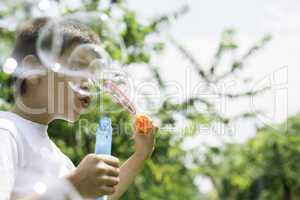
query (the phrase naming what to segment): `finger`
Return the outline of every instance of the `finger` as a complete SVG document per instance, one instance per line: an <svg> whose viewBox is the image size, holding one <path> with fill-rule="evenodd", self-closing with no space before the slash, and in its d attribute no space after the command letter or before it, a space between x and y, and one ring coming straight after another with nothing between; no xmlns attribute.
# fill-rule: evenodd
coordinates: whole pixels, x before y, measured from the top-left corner
<svg viewBox="0 0 300 200"><path fill-rule="evenodd" d="M159 128L155 125L154 126L153 122L151 127L149 127L148 132L149 133L153 134L154 135L158 132Z"/></svg>
<svg viewBox="0 0 300 200"><path fill-rule="evenodd" d="M159 128L157 126L153 125L153 131L152 129L153 134L156 134L159 130Z"/></svg>
<svg viewBox="0 0 300 200"><path fill-rule="evenodd" d="M112 176L118 177L120 173L120 169L112 166L108 166L107 169L108 167L107 171L107 175Z"/></svg>
<svg viewBox="0 0 300 200"><path fill-rule="evenodd" d="M109 155L99 154L98 156L99 160L100 162L100 160L104 162L109 165L116 167L120 166L119 165L119 159L115 157Z"/></svg>
<svg viewBox="0 0 300 200"><path fill-rule="evenodd" d="M114 167L109 165L105 163L101 163L103 164L99 164L98 167L98 171L99 175L103 175L106 174L104 175L115 176L115 177L119 176L120 172L119 168Z"/></svg>
<svg viewBox="0 0 300 200"><path fill-rule="evenodd" d="M100 184L108 186L114 186L118 184L119 184L120 180L118 177L105 176L101 176L98 178L99 184Z"/></svg>
<svg viewBox="0 0 300 200"><path fill-rule="evenodd" d="M102 186L98 189L100 190L102 195L111 195L115 192L115 188L111 186Z"/></svg>

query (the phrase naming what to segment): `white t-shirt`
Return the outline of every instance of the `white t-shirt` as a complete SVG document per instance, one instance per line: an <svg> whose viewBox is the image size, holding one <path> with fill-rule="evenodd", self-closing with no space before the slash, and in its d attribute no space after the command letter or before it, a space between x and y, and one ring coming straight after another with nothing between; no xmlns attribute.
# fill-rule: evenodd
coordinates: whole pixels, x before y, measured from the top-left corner
<svg viewBox="0 0 300 200"><path fill-rule="evenodd" d="M47 133L47 126L32 122L21 117L13 113L0 111L0 200L15 199L22 198L31 195L40 190L44 190L46 185L48 185L65 175L75 168L73 164L68 157L64 155L50 139Z"/></svg>

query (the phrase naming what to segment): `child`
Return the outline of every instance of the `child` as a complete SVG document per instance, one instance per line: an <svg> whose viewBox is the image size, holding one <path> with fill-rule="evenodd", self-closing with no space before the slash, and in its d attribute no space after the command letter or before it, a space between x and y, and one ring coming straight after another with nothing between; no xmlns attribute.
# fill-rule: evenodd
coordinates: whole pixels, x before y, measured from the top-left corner
<svg viewBox="0 0 300 200"><path fill-rule="evenodd" d="M76 169L71 162L47 136L47 124L56 119L64 119L70 122L76 121L84 110L89 106L90 96L84 96L70 88L69 81L81 81L49 70L46 74L16 78L16 107L10 112L0 112L0 199L26 199L30 200L43 199L60 199L69 192L77 193L84 198L95 198L105 195L109 195L109 199L119 199L129 186L142 168L145 161L151 154L154 148L156 127L148 134L135 134L135 152L120 168L118 159L112 156L90 154L83 159ZM12 57L20 64L36 68L45 68L38 56L36 45L41 29L51 20L47 18L38 18L24 25L18 33ZM65 20L56 31L63 35L62 48L59 60L62 65L69 58L70 54L78 45L87 44L101 45L100 41L96 34L84 25L72 20ZM65 184L59 185L54 183L43 190L43 181L50 178ZM65 192L60 198L53 196Z"/></svg>

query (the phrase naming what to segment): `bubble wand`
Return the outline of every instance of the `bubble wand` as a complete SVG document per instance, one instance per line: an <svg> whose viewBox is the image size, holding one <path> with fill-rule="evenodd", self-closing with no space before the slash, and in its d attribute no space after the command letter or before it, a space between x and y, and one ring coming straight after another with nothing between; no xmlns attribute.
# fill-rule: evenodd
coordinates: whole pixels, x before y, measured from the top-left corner
<svg viewBox="0 0 300 200"><path fill-rule="evenodd" d="M110 94L115 102L116 102L122 107L129 113L133 116L135 117L135 121L134 126L137 132L139 133L146 134L150 132L153 128L153 124L151 119L147 116L142 114L138 114L134 105L122 90L120 90L118 86L112 81L107 81L106 84L106 89Z"/></svg>
<svg viewBox="0 0 300 200"><path fill-rule="evenodd" d="M151 120L148 116L144 115L137 115L136 109L134 105L125 94L113 81L106 81L104 91L109 93L114 101L120 105L122 107L129 113L134 116L135 116L135 129L137 133L146 134L150 132L153 128L153 125ZM111 154L112 142L112 128L111 119L107 117L103 117L99 122L99 126L96 133L96 142L95 153L98 154ZM107 196L102 196L104 197L100 197L96 200L107 200Z"/></svg>

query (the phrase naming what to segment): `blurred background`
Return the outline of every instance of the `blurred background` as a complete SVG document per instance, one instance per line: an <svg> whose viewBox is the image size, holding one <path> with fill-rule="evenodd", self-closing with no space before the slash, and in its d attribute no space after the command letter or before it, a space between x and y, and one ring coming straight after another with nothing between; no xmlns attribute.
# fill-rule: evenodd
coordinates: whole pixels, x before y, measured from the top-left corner
<svg viewBox="0 0 300 200"><path fill-rule="evenodd" d="M101 25L93 27L102 40L106 42L106 49L114 60L124 67L134 82L135 88L142 95L134 101L142 112L150 115L161 127L157 137L157 146L151 160L147 161L145 168L122 199L149 199L153 200L206 199L214 200L233 199L249 200L258 199L286 200L299 199L300 193L299 169L300 157L300 127L298 81L300 41L300 2L296 0L237 1L197 0L148 1L130 0L2 0L0 4L0 62L1 66L0 79L0 105L2 110L9 110L14 104L13 91L13 81L7 61L10 56L16 35L16 28L29 19L43 16L58 17L78 12L88 13L93 12L103 13L106 17L108 26L113 21L118 37L110 37ZM48 130L50 137L77 165L85 155L94 152L96 123L105 112L100 112L99 104L103 103L105 108L117 109L118 105L113 102L109 96L101 96L102 100L94 99L97 107L83 115L78 123L72 124L58 120L52 123ZM114 126L113 155L125 160L134 152L130 132L133 117L119 108L119 112L107 113L112 117Z"/></svg>

